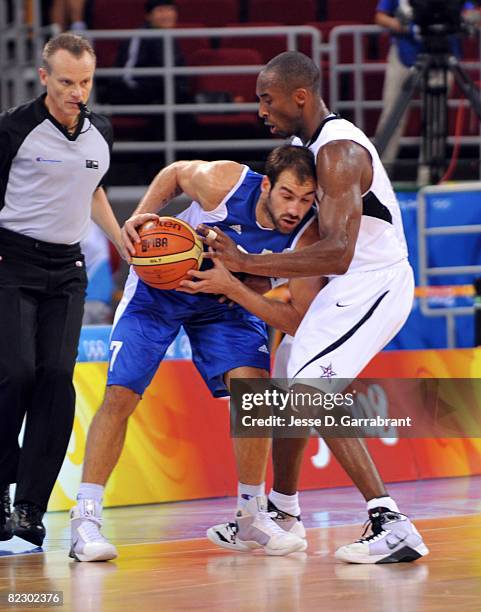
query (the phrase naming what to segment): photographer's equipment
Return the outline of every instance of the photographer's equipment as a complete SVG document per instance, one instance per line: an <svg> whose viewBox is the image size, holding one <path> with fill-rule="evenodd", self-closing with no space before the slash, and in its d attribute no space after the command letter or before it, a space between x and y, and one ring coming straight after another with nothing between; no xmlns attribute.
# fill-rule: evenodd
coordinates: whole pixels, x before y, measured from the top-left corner
<svg viewBox="0 0 481 612"><path fill-rule="evenodd" d="M420 91L422 112L421 143L420 165L428 170L429 183L437 183L442 177L446 167L446 149L448 133L448 72L452 73L456 82L481 122L481 99L473 81L451 50L452 38L463 36L464 28L462 16L463 0L410 0L413 13L413 21L423 43L424 51L418 55L416 62L402 86L400 95L390 115L375 142L377 149L382 154L416 91Z"/></svg>

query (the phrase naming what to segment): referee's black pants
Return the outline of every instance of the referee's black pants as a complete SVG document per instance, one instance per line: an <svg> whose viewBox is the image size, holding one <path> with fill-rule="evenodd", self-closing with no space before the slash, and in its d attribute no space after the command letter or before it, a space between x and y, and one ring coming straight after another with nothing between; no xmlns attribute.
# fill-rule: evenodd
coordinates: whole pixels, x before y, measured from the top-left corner
<svg viewBox="0 0 481 612"><path fill-rule="evenodd" d="M9 483L17 483L14 503L30 502L46 510L50 495L64 459L72 429L75 409L75 392L72 380L81 326L87 280L83 256L78 245L65 245L43 242L0 228L0 485L2 489ZM26 421L22 447L19 449L18 436L26 413Z"/></svg>

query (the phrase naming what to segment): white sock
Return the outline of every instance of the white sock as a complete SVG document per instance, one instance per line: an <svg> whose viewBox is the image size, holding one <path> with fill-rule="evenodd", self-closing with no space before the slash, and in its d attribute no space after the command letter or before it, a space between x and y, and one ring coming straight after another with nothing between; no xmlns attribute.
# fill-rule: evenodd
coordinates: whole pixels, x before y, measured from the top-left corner
<svg viewBox="0 0 481 612"><path fill-rule="evenodd" d="M238 482L238 492L237 507L240 508L246 505L249 500L253 497L261 496L265 495L265 482L258 485L248 485Z"/></svg>
<svg viewBox="0 0 481 612"><path fill-rule="evenodd" d="M297 491L294 495L288 495L276 492L276 491L272 489L268 496L270 501L280 510L289 514L293 516L299 516L301 512L299 501L299 496Z"/></svg>
<svg viewBox="0 0 481 612"><path fill-rule="evenodd" d="M399 509L395 501L389 496L383 496L378 498L374 498L368 501L367 502L367 509L368 511L374 508L383 507L388 509L394 512L399 512Z"/></svg>
<svg viewBox="0 0 481 612"><path fill-rule="evenodd" d="M93 483L83 482L80 485L79 490L77 496L77 500L88 499L92 499L100 503L101 505L102 501L105 487L101 485Z"/></svg>

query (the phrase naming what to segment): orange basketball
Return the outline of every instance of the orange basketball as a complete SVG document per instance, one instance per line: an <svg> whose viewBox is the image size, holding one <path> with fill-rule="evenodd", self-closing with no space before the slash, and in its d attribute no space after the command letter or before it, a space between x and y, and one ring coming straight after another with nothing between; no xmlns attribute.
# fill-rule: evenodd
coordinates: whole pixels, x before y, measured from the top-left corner
<svg viewBox="0 0 481 612"><path fill-rule="evenodd" d="M141 241L135 245L136 252L132 259L132 263L138 276L149 286L159 289L176 289L182 280L188 278L187 272L192 269L199 269L203 255L203 243L190 225L182 220L172 217L160 217L160 219L146 222L138 230Z"/></svg>

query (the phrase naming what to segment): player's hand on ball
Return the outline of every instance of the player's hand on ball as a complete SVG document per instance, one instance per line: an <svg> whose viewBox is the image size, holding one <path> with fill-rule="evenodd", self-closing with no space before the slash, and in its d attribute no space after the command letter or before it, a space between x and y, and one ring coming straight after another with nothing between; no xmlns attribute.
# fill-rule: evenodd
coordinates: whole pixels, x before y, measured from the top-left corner
<svg viewBox="0 0 481 612"><path fill-rule="evenodd" d="M193 279L181 281L180 286L177 291L193 294L200 293L204 293L221 294L229 298L231 297L231 293L235 290L236 284L240 282L229 272L219 259L213 259L214 266L211 269L202 271L198 270L190 270L186 273ZM212 253L212 248L209 246L209 253Z"/></svg>
<svg viewBox="0 0 481 612"><path fill-rule="evenodd" d="M144 213L142 214L135 214L126 220L121 230L121 236L123 244L127 252L131 255L135 255L134 243L140 243L140 238L136 229L146 222L150 220L154 220L158 221L159 217L157 214L151 213Z"/></svg>
<svg viewBox="0 0 481 612"><path fill-rule="evenodd" d="M237 244L216 226L214 228L201 224L196 229L196 231L208 245L215 250L204 255L204 256L213 260L220 259L226 268L233 272L243 272L243 263L245 256L243 252L238 249Z"/></svg>

